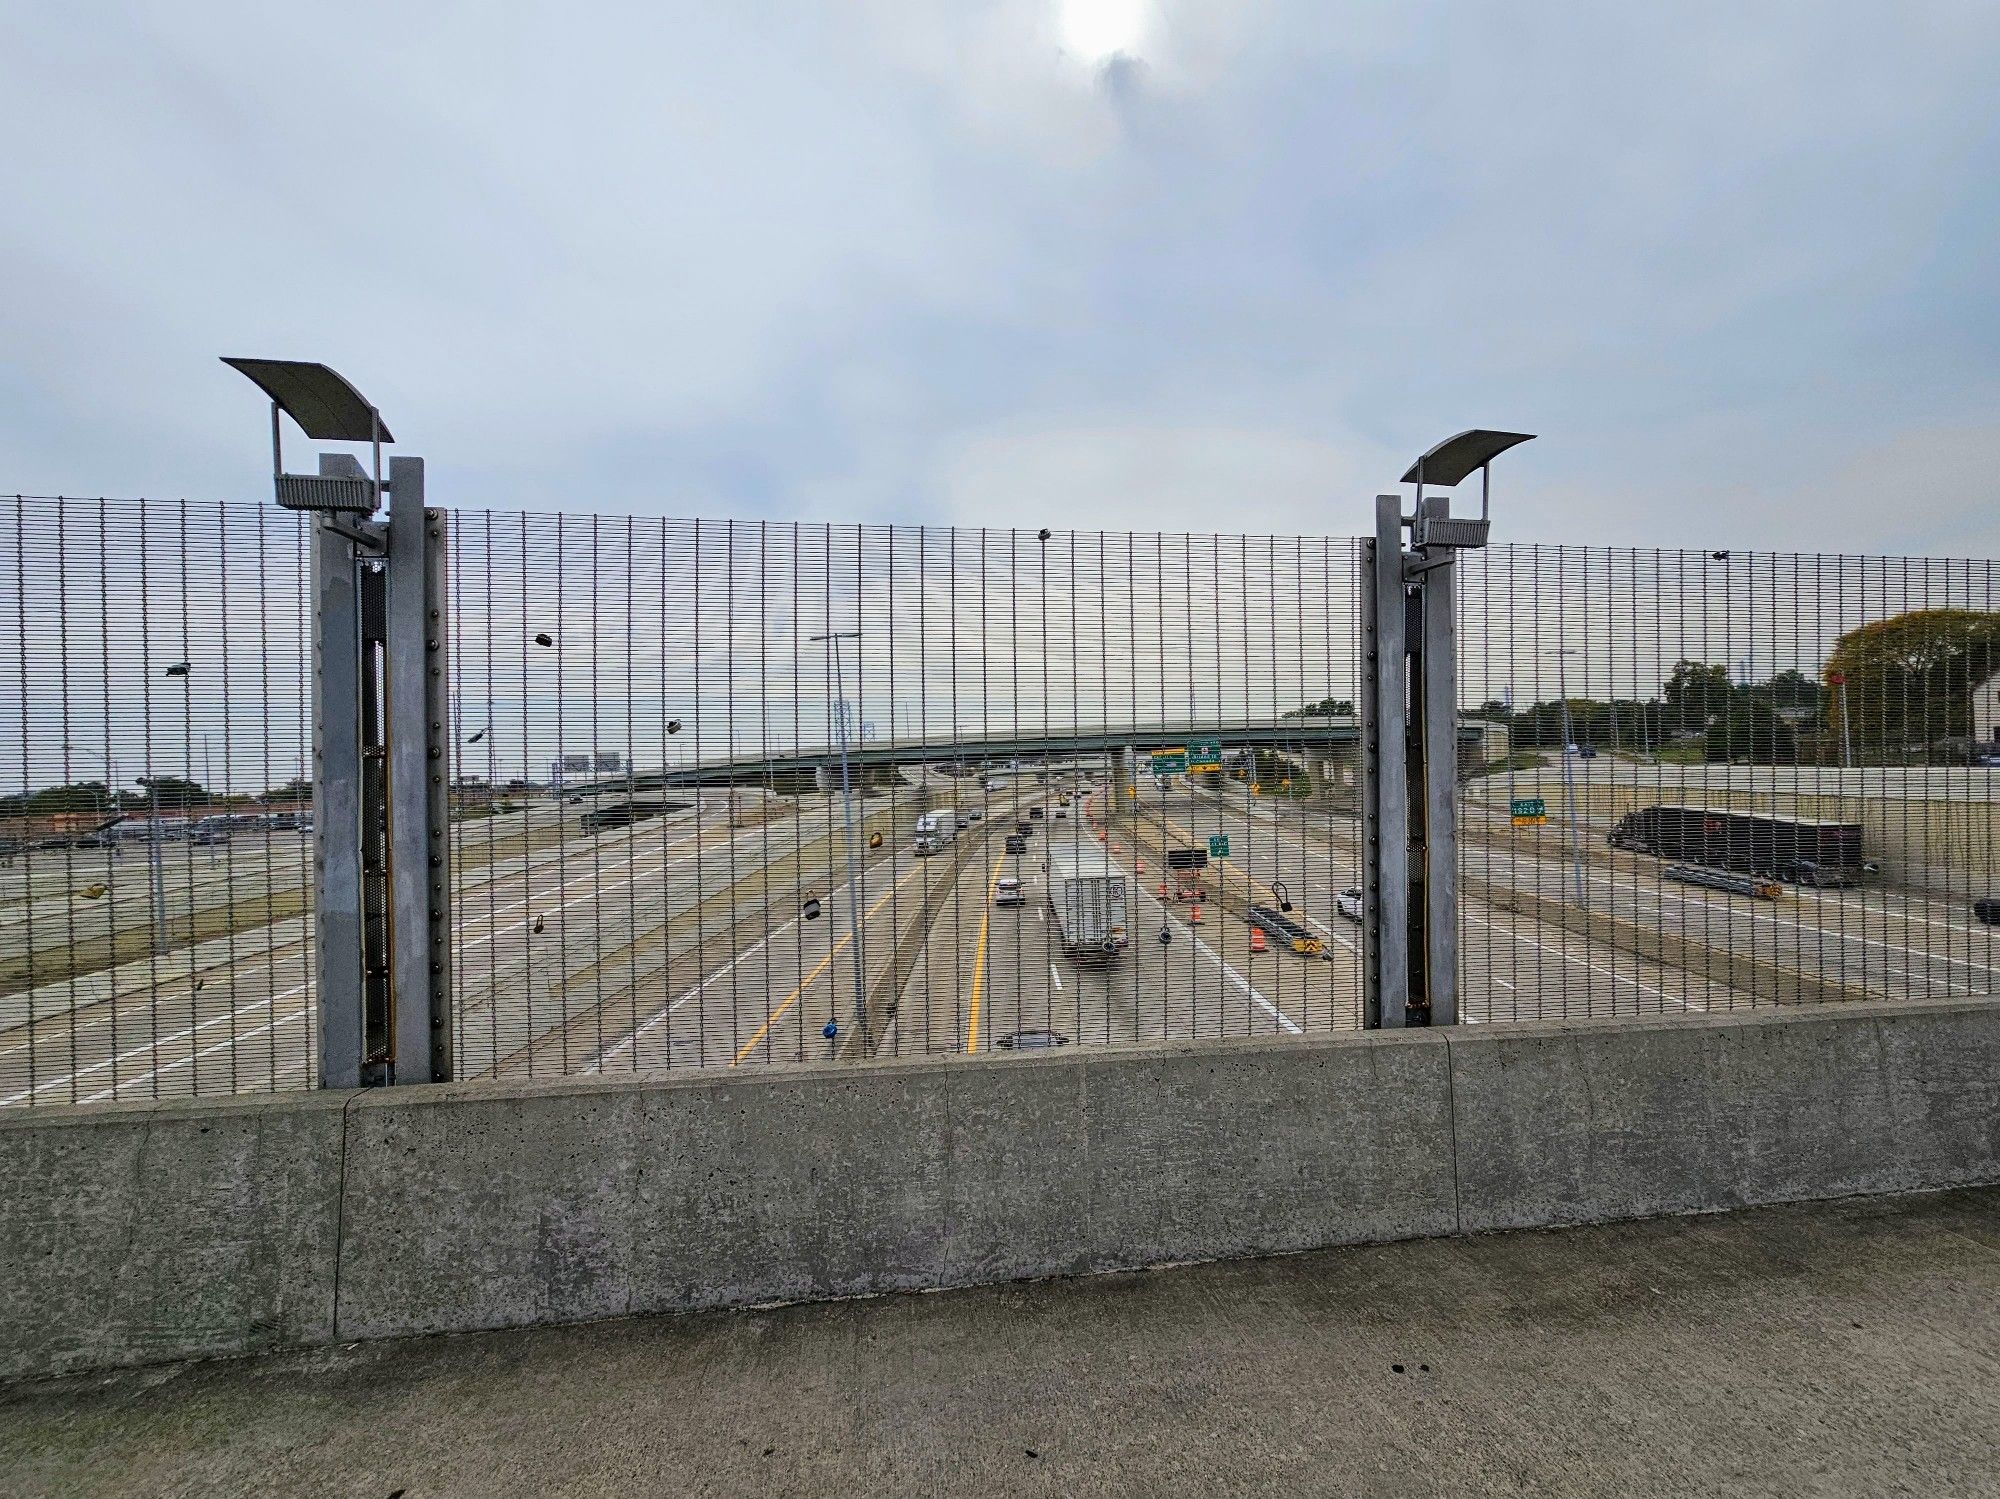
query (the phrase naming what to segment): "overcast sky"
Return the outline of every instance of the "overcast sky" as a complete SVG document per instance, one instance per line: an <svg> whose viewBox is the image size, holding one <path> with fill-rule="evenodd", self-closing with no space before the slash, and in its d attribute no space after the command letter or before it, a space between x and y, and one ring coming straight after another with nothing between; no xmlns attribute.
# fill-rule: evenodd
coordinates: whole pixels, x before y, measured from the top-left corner
<svg viewBox="0 0 2000 1499"><path fill-rule="evenodd" d="M266 497L263 408L220 353L324 359L373 396L446 505L678 515L1347 533L1431 440L1474 424L1540 433L1495 472L1504 538L2000 555L2000 5L1991 0L1678 0L1670 5L1294 0L863 0L810 4L105 3L13 6L0 59L0 491Z"/></svg>

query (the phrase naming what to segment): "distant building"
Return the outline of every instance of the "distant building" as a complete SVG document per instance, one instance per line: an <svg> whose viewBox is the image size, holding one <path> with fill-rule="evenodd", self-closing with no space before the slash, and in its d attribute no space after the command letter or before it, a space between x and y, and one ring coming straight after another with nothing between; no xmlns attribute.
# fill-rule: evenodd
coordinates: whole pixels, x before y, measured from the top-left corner
<svg viewBox="0 0 2000 1499"><path fill-rule="evenodd" d="M1972 740L1983 744L2000 745L2000 673L1996 673L1972 689L1970 711L1970 729Z"/></svg>

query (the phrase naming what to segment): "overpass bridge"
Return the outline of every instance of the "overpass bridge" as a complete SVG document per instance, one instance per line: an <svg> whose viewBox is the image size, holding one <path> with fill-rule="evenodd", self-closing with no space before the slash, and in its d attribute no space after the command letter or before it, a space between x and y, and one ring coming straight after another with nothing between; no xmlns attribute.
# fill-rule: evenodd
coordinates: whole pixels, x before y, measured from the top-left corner
<svg viewBox="0 0 2000 1499"><path fill-rule="evenodd" d="M1197 738L1220 739L1223 750L1270 749L1300 752L1332 749L1359 756L1359 719L1344 715L1232 721L1211 719L1132 724L977 728L957 735L872 739L848 745L848 764L858 772L914 765L943 765L976 768L1016 761L1046 762L1180 745ZM567 788L572 794L589 794L804 781L840 764L840 751L835 745L803 745L778 753L757 752L699 761L693 764L607 778ZM1483 739L1481 727L1461 725L1461 743L1477 745Z"/></svg>

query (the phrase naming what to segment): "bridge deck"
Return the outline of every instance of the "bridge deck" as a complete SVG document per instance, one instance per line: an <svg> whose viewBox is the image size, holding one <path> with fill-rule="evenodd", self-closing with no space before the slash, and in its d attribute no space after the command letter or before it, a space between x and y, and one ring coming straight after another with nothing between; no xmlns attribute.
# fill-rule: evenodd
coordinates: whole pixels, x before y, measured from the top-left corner
<svg viewBox="0 0 2000 1499"><path fill-rule="evenodd" d="M0 1491L13 1493L700 1494L1581 1494L1989 1493L2000 1455L2000 1188L1923 1197L1866 1199L1574 1230L1359 1248L1277 1259L933 1295L434 1339L85 1377L0 1391Z"/></svg>

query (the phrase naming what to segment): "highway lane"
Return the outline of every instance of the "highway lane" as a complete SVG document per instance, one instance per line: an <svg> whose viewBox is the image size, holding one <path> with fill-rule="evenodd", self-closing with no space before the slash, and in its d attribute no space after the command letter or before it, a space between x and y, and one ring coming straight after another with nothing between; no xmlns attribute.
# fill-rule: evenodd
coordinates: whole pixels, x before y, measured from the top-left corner
<svg viewBox="0 0 2000 1499"><path fill-rule="evenodd" d="M0 1036L0 1078L11 1085L0 1102L22 1102L31 1086L35 1097L96 1101L102 1097L241 1090L295 1084L311 1075L312 1021L306 993L307 922L297 919L268 928L269 941L260 957L245 959L243 936L126 965L117 972L121 981L106 1000ZM501 863L488 874L506 890L477 913L460 912L460 933L547 890L559 873L557 857L538 855ZM477 878L466 883L476 892L485 881Z"/></svg>
<svg viewBox="0 0 2000 1499"><path fill-rule="evenodd" d="M1205 906L1201 924L1193 923L1191 906L1158 900L1156 869L1125 846L1114 856L1128 876L1131 946L1116 960L1065 955L1059 925L1050 907L1044 848L1049 838L1097 843L1085 820L1043 819L1022 855L992 854L976 883L968 878L937 924L905 994L893 1041L902 1053L968 1053L1046 1044L1054 1034L1069 1044L1113 1044L1162 1039L1296 1033L1329 1027L1339 992L1352 981L1337 965L1275 950L1252 956L1248 927ZM993 885L1002 876L1020 879L1025 899L1021 906L994 906Z"/></svg>
<svg viewBox="0 0 2000 1499"><path fill-rule="evenodd" d="M1748 1005L1751 997L1708 975L1667 967L1467 898L1461 901L1460 964L1460 1016L1468 1021L1672 1013ZM1139 815L1163 815L1178 837L1205 837L1212 831L1230 833L1232 864L1266 891L1274 880L1287 883L1299 917L1321 934L1359 951L1359 927L1335 912L1334 896L1360 882L1353 824L1312 809L1267 806L1225 788L1209 794L1142 792Z"/></svg>
<svg viewBox="0 0 2000 1499"><path fill-rule="evenodd" d="M564 1014L563 977L630 939L633 925L693 899L706 880L721 878L733 854L741 864L753 847L798 845L824 833L828 815L823 808L801 820L731 832L708 812L691 811L597 835L565 833L560 845L497 861L461 884L454 945L460 972L462 1076L490 1066L495 1042L518 1044ZM313 1017L304 982L304 932L296 945L222 971L220 983L190 971L147 985L151 965L128 965L137 984L111 999L0 1037L0 1101L89 1101L100 1097L222 1092L299 1084L311 1074ZM513 986L516 968L532 970L532 983ZM556 1005L532 1003L552 989L561 997Z"/></svg>
<svg viewBox="0 0 2000 1499"><path fill-rule="evenodd" d="M820 902L820 916L809 921L800 910L801 889L771 903L763 920L720 932L695 964L683 964L677 982L652 992L650 1008L586 1065L596 1070L817 1061L856 1055L855 944L844 865L837 863L807 885ZM907 838L865 860L852 905L860 910L862 988L881 1006L899 1003L890 975L900 937L921 919L933 895L951 887L962 855L977 863L987 830L1011 821L1012 798L989 799L990 812L939 855L918 856ZM893 1037L896 1027L878 1016L874 1034ZM832 1041L821 1033L829 1019L839 1028Z"/></svg>

